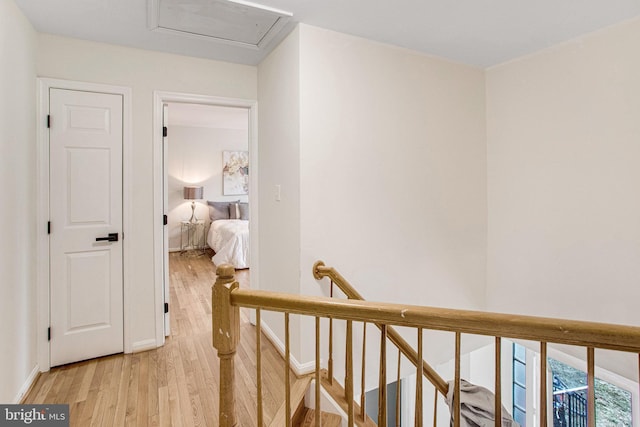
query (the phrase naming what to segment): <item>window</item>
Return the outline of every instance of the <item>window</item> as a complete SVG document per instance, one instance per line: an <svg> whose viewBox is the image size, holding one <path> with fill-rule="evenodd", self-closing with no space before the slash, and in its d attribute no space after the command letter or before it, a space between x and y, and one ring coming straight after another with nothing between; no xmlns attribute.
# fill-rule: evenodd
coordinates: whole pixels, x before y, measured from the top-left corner
<svg viewBox="0 0 640 427"><path fill-rule="evenodd" d="M526 409L527 405L526 398L526 348L518 344L514 343L513 346L513 409L512 411L514 420L523 427L526 427Z"/></svg>

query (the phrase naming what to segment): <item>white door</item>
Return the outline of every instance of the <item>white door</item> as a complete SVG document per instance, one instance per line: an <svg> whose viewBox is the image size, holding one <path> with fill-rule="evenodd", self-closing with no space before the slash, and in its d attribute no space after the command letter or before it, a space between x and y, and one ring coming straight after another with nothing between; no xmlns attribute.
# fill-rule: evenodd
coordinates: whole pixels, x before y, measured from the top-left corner
<svg viewBox="0 0 640 427"><path fill-rule="evenodd" d="M50 322L51 328L50 361L52 366L123 352L123 287L122 202L123 97L119 95L59 89L50 89L50 259Z"/></svg>

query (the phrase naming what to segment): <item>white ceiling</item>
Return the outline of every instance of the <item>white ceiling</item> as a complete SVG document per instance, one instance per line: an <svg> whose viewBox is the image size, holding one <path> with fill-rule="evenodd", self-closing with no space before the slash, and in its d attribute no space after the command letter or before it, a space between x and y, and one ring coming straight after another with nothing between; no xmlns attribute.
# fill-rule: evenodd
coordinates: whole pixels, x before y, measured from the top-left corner
<svg viewBox="0 0 640 427"><path fill-rule="evenodd" d="M261 49L252 49L204 39L149 30L147 22L147 0L15 0L38 31L78 38L200 57L255 65L299 22L371 39L423 52L478 67L488 67L640 15L640 0L354 0L254 0L262 5L292 13L293 17L282 33ZM191 0L200 3L207 0Z"/></svg>

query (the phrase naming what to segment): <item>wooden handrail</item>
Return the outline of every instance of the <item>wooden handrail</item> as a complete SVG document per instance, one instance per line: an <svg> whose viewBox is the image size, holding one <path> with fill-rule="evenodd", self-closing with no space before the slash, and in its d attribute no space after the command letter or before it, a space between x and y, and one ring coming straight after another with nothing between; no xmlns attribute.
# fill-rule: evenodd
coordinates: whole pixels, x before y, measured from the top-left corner
<svg viewBox="0 0 640 427"><path fill-rule="evenodd" d="M347 300L295 295L257 290L233 289L230 295L230 303L235 306L311 316L331 317L335 319L374 322L388 325L403 326L506 338L530 340L622 351L640 353L640 327L622 325L529 316L454 309L352 300Z"/></svg>

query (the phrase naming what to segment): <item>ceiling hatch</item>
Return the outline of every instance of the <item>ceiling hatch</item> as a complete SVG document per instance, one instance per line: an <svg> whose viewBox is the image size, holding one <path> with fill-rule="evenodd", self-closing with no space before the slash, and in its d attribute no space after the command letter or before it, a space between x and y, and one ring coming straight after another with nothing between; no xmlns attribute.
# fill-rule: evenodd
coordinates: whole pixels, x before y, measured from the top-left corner
<svg viewBox="0 0 640 427"><path fill-rule="evenodd" d="M253 3L240 0L149 0L148 19L149 26L152 30L208 39L243 47L258 49L264 46L280 31L281 31L293 14Z"/></svg>

